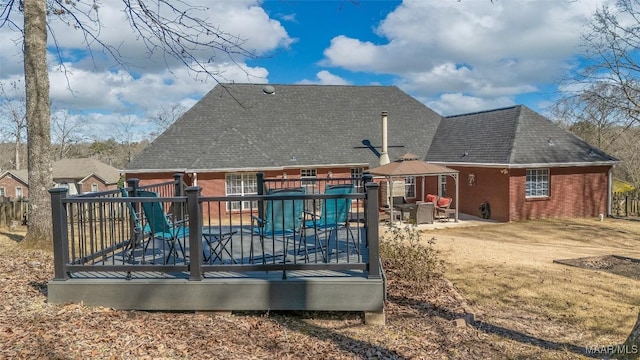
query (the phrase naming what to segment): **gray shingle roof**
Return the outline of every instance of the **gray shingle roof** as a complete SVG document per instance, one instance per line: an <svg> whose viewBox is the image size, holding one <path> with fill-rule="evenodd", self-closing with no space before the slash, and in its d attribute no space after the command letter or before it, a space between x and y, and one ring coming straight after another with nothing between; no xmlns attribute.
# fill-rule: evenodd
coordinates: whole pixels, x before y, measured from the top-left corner
<svg viewBox="0 0 640 360"><path fill-rule="evenodd" d="M613 163L617 160L556 125L546 118L524 106L519 106L447 117L441 121L426 157L427 161L453 163L496 164L513 165L603 163Z"/></svg>
<svg viewBox="0 0 640 360"><path fill-rule="evenodd" d="M363 148L362 141L366 139L375 145L381 145L381 111L388 111L388 145L405 145L400 148L389 147L389 157L394 159L409 151L425 155L441 119L439 115L396 87L380 86L272 85L276 93L268 94L263 91L265 84L226 84L216 86L128 165L126 170L192 170L255 169L343 164L363 164L378 165L378 159L369 149Z"/></svg>
<svg viewBox="0 0 640 360"><path fill-rule="evenodd" d="M52 164L52 172L53 180L70 179L75 181L79 181L92 174L97 176L104 180L106 184L113 184L117 183L120 177L120 173L118 169L94 159L88 158L76 158L72 159L62 159L57 161ZM8 170L2 174L9 173L19 178L28 184L28 169L22 169L20 170Z"/></svg>
<svg viewBox="0 0 640 360"><path fill-rule="evenodd" d="M120 173L118 169L94 159L88 158L75 158L73 159L62 159L57 161L52 164L54 181L57 179L72 179L76 181L79 181L92 174L93 174L101 178L108 184L116 184L120 177Z"/></svg>

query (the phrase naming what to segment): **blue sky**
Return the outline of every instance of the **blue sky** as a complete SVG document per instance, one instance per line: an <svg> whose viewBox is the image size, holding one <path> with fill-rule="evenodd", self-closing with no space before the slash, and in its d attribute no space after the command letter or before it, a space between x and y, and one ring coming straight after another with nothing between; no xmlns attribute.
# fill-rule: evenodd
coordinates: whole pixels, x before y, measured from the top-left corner
<svg viewBox="0 0 640 360"><path fill-rule="evenodd" d="M522 104L542 113L557 96L557 85L566 72L581 65L576 56L580 53L581 35L589 19L598 6L609 4L612 0L493 0L408 0L400 1L222 0L216 1L188 0L207 8L202 14L225 31L247 40L245 46L259 56L254 59L237 56L232 61L220 53L210 69L219 72L218 81L299 84L395 85L444 116ZM149 57L128 26L119 1L104 1L98 11L102 22L101 40L119 47L120 51L133 66L127 70L118 67L106 57L89 58L80 34L58 20L50 22L60 46L66 72L61 71L51 35L49 53L51 96L55 112L63 112L73 121L90 125L83 128L87 137L107 137L128 126L135 130L139 139L150 129L148 118L160 108L180 104L187 109L216 84L212 79L193 78L177 61L164 62L158 55ZM19 34L8 26L0 29L0 82L20 81L23 76Z"/></svg>

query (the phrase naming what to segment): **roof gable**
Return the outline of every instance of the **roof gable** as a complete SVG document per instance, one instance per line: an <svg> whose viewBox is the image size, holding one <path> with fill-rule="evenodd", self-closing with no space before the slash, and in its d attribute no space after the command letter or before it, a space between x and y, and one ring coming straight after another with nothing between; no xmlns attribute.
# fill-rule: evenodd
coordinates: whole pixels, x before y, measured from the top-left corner
<svg viewBox="0 0 640 360"><path fill-rule="evenodd" d="M587 163L613 163L617 160L553 123L548 119L525 106L519 106L447 117L442 120L427 155L427 160L436 162L459 163L516 165L570 164Z"/></svg>
<svg viewBox="0 0 640 360"><path fill-rule="evenodd" d="M92 174L102 179L107 184L116 184L120 177L120 173L118 169L94 159L88 158L78 158L74 159L61 159L52 164L53 170L53 177L54 181L58 179L71 179L77 182L81 182L85 178Z"/></svg>
<svg viewBox="0 0 640 360"><path fill-rule="evenodd" d="M216 86L127 166L127 170L209 170L255 168L272 168L348 164L377 165L378 160L371 150L361 145L364 139L375 145L381 144L381 111L388 111L388 138L390 158L395 158L409 151L425 155L441 118L441 116L396 87L380 86L269 85L276 91L270 94L263 91L264 84L228 84Z"/></svg>
<svg viewBox="0 0 640 360"><path fill-rule="evenodd" d="M26 169L17 170L13 169L15 170L7 170L1 173L0 174L0 179L1 179L7 176L10 176L16 180L26 185L28 185L28 173Z"/></svg>

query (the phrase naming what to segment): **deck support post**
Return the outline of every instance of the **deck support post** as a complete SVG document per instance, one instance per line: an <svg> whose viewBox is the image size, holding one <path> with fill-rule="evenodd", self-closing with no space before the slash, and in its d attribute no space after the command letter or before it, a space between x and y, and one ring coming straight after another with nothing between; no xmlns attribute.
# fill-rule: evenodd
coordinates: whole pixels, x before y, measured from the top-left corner
<svg viewBox="0 0 640 360"><path fill-rule="evenodd" d="M376 326L385 326L386 322L385 314L384 309L378 312L364 312L364 323L365 325Z"/></svg>
<svg viewBox="0 0 640 360"><path fill-rule="evenodd" d="M187 201L187 208L189 219L189 270L190 274L189 279L191 281L200 281L203 279L201 266L203 261L202 240L202 210L200 200L201 187L197 187L191 186L186 189Z"/></svg>
<svg viewBox="0 0 640 360"><path fill-rule="evenodd" d="M66 265L68 262L68 237L67 210L66 206L63 202L63 200L67 195L67 188L53 188L49 190L51 197L52 216L53 238L54 262L54 280L59 281L63 281L69 279L69 274L66 270Z"/></svg>
<svg viewBox="0 0 640 360"><path fill-rule="evenodd" d="M378 196L379 184L374 182L369 182L365 184L366 193L365 204L365 209L366 237L369 250L368 269L369 271L368 278L373 279L377 279L381 278L381 269L379 259L379 236L378 203Z"/></svg>

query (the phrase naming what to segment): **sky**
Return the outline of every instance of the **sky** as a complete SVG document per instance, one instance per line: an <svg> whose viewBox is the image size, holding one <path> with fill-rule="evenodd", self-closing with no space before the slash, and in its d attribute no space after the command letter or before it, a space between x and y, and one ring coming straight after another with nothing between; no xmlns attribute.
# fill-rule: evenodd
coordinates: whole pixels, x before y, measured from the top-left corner
<svg viewBox="0 0 640 360"><path fill-rule="evenodd" d="M48 59L53 113L80 124L87 137L106 139L127 129L135 133L134 141L147 137L151 128L149 118L160 109L179 105L186 110L220 82L285 84L358 85L394 85L442 115L452 115L522 104L544 114L558 95L558 85L568 71L580 66L581 38L594 11L613 0L442 0L343 0L323 1L301 0L187 0L191 4L203 6L198 13L226 34L237 36L252 56L216 52L207 67L219 74L215 79L203 77L188 71L183 64L158 53L149 55L146 46L132 31L120 1L101 1L97 12L100 22L91 26L100 30L100 40L116 47L127 67L119 66L93 43L93 57L87 49L80 31L53 17L49 23L55 35L48 38ZM0 30L0 83L18 82L20 91L24 82L20 34L12 24L6 23ZM22 23L21 13L14 11L11 20L18 25ZM7 0L0 0L0 8L7 4Z"/></svg>

